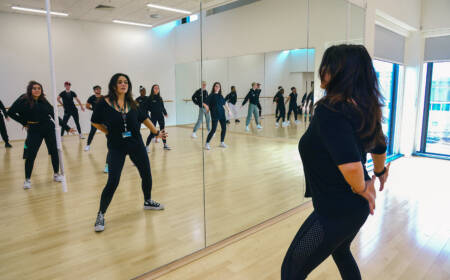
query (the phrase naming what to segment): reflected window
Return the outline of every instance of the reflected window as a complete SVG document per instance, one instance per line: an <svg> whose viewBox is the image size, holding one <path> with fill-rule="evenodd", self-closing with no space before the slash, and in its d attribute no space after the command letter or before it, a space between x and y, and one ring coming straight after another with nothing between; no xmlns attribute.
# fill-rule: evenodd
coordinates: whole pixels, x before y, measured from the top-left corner
<svg viewBox="0 0 450 280"><path fill-rule="evenodd" d="M383 131L387 137L388 145L387 154L392 156L393 150L393 144L395 135L395 118L398 84L397 82L398 78L398 73L399 65L397 64L378 60L374 60L373 63L379 83L381 93L384 97L385 105L382 109L383 116L382 125Z"/></svg>
<svg viewBox="0 0 450 280"><path fill-rule="evenodd" d="M425 100L423 125L421 147L421 152L450 156L450 62L441 62L439 63L428 63L426 66L427 70Z"/></svg>

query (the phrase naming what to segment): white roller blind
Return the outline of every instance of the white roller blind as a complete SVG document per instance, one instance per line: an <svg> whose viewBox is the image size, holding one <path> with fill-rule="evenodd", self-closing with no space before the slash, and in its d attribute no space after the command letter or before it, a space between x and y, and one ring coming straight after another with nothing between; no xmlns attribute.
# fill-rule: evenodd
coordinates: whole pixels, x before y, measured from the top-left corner
<svg viewBox="0 0 450 280"><path fill-rule="evenodd" d="M443 37L438 37L426 38L425 43L425 52L424 59L426 62L441 61L449 61L450 59L450 36L441 36Z"/></svg>
<svg viewBox="0 0 450 280"><path fill-rule="evenodd" d="M404 63L405 38L402 36L387 29L377 25L375 29L375 45L374 54L375 58L386 61L402 64Z"/></svg>

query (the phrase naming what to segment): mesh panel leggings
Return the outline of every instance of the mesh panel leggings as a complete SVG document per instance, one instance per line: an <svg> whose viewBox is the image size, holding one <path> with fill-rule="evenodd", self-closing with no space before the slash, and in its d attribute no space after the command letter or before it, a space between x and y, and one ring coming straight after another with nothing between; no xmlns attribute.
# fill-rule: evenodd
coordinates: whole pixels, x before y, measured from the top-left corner
<svg viewBox="0 0 450 280"><path fill-rule="evenodd" d="M100 207L99 212L105 213L109 205L118 186L124 163L127 153L139 172L142 181L141 185L145 200L151 199L152 179L149 160L144 144L140 144L134 147L124 147L120 149L108 149L107 161L109 170L107 183L101 195Z"/></svg>
<svg viewBox="0 0 450 280"><path fill-rule="evenodd" d="M281 270L281 280L293 280L306 279L309 273L325 260L331 254L338 268L342 279L362 279L356 262L352 255L350 248L351 243L361 227L364 223L369 213L368 210L358 210L350 215L340 216L331 218L322 216L314 211L306 220L300 228L289 248L284 259Z"/></svg>

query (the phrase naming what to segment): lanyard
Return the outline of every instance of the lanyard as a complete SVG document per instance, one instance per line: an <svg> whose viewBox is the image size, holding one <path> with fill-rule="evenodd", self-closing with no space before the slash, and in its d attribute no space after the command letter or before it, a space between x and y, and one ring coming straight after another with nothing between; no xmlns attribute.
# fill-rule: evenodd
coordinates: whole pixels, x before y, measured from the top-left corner
<svg viewBox="0 0 450 280"><path fill-rule="evenodd" d="M116 101L114 104L121 114L123 122L125 132L128 131L127 126L127 121L126 123L127 117L126 112L127 108L127 104L128 103L124 102L124 108L120 108L120 107Z"/></svg>

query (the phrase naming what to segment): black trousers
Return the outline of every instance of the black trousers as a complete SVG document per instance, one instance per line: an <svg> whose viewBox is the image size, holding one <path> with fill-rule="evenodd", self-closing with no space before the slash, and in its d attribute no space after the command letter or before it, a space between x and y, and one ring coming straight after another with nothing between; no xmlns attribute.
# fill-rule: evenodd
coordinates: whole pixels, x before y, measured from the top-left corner
<svg viewBox="0 0 450 280"><path fill-rule="evenodd" d="M67 123L71 116L73 118L77 128L78 133L81 134L81 129L79 121L79 116L78 111L77 109L74 109L70 110L64 110L63 123L65 125L67 125ZM65 135L64 134L64 130L61 130L61 136Z"/></svg>
<svg viewBox="0 0 450 280"><path fill-rule="evenodd" d="M212 127L207 137L206 143L209 143L216 131L218 124L218 122L220 122L221 130L221 142L225 142L224 141L226 134L226 119L224 118L222 119L212 119Z"/></svg>
<svg viewBox="0 0 450 280"><path fill-rule="evenodd" d="M277 124L281 118L283 122L285 122L286 112L285 106L277 106L277 109L279 113L277 118L276 120Z"/></svg>
<svg viewBox="0 0 450 280"><path fill-rule="evenodd" d="M25 141L24 152L23 158L25 159L25 178L30 179L32 172L34 164L35 159L43 140L45 139L45 143L47 147L48 153L50 154L54 173L58 173L59 169L59 159L58 155L56 137L54 124L51 122L46 123L34 124L30 124L27 132L27 137Z"/></svg>
<svg viewBox="0 0 450 280"><path fill-rule="evenodd" d="M260 103L258 102L257 106L259 111L259 117L261 117L262 112L262 108Z"/></svg>
<svg viewBox="0 0 450 280"><path fill-rule="evenodd" d="M87 145L90 145L94 137L97 130L97 128L95 128L95 127L91 125L91 127L87 142Z"/></svg>
<svg viewBox="0 0 450 280"><path fill-rule="evenodd" d="M157 116L156 114L152 114L150 118L151 121L155 127L159 124L160 131L164 130L165 126L165 122L164 115ZM148 146L152 140L155 136L154 134L150 132L150 134L147 138L146 145ZM163 139L163 143L165 144L167 143L166 139Z"/></svg>
<svg viewBox="0 0 450 280"><path fill-rule="evenodd" d="M297 105L291 106L290 104L287 116L287 119L290 120L291 113L294 112L295 121L296 119L297 121L298 110Z"/></svg>
<svg viewBox="0 0 450 280"><path fill-rule="evenodd" d="M362 279L356 262L352 255L350 248L351 243L358 232L368 217L369 211L368 206L366 210L356 209L352 214L333 217L326 217L313 211L300 228L289 248L282 264L281 275L281 280L293 280L306 279L309 273L325 260L328 256L332 255L341 275L342 279Z"/></svg>
<svg viewBox="0 0 450 280"><path fill-rule="evenodd" d="M2 138L5 143L7 143L9 142L9 138L7 132L6 127L3 116L0 112L0 133Z"/></svg>
<svg viewBox="0 0 450 280"><path fill-rule="evenodd" d="M142 181L141 185L145 200L151 199L152 179L149 159L144 145L142 142L137 145L122 147L119 149L109 149L107 154L108 172L108 180L101 194L100 207L99 212L105 213L108 207L119 184L122 171L126 156L128 155L137 168L139 172Z"/></svg>
<svg viewBox="0 0 450 280"><path fill-rule="evenodd" d="M279 114L279 108L277 105L275 113L275 117L278 118Z"/></svg>

